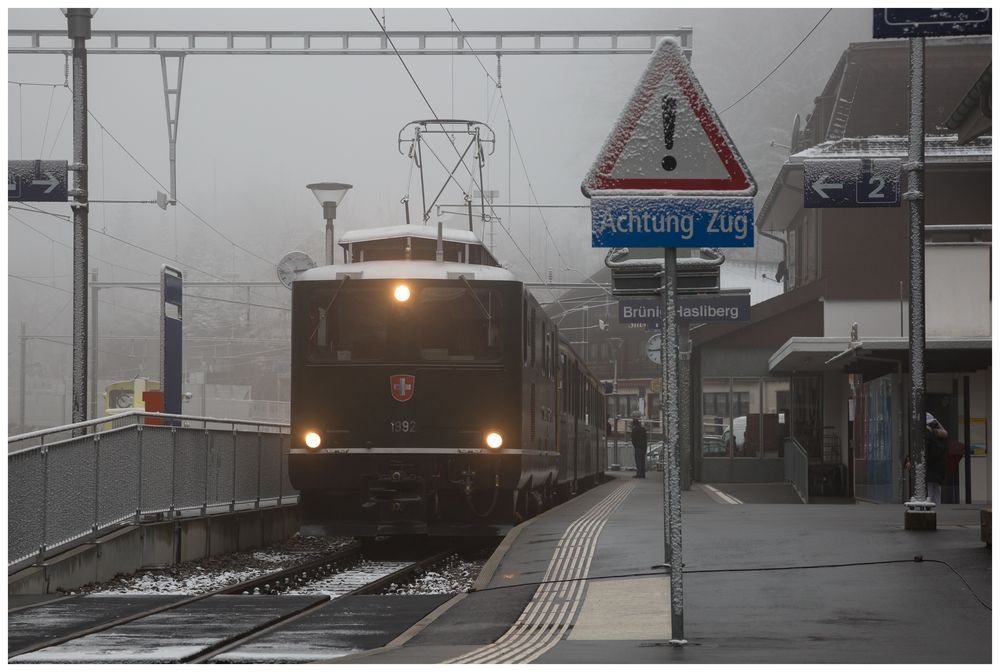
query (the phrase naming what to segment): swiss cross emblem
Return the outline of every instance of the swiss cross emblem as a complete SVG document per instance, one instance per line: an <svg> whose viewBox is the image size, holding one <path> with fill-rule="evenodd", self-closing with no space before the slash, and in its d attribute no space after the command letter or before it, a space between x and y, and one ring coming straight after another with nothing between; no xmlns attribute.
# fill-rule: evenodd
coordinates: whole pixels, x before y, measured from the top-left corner
<svg viewBox="0 0 1000 672"><path fill-rule="evenodd" d="M392 375L390 378L390 389L393 398L400 402L406 402L413 396L415 384L415 376L411 375Z"/></svg>

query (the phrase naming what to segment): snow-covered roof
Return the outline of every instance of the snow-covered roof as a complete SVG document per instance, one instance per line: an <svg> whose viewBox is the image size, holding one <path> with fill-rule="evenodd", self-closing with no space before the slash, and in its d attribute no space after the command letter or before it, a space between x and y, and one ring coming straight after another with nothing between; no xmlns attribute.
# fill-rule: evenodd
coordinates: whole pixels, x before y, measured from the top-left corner
<svg viewBox="0 0 1000 672"><path fill-rule="evenodd" d="M895 158L906 161L909 145L908 137L880 135L827 141L791 155L781 168L770 191L755 219L761 230L770 231L784 230L803 207L802 185L804 160L817 160ZM938 166L959 165L975 165L985 170L992 165L992 136L981 136L965 145L959 145L957 134L944 135L926 135L925 140L925 164Z"/></svg>
<svg viewBox="0 0 1000 672"><path fill-rule="evenodd" d="M348 244L369 241L397 239L407 237L437 240L437 226L403 225L393 226L359 229L347 232L341 237L339 244L346 247ZM443 228L442 237L443 241L467 244L482 245L482 241L474 232L460 229Z"/></svg>
<svg viewBox="0 0 1000 672"><path fill-rule="evenodd" d="M318 281L342 279L346 275L356 280L379 279L456 279L458 275L464 275L467 280L508 281L517 281L516 277L506 269L499 267L453 262L441 262L425 260L384 260L322 266L304 271L296 276L296 281Z"/></svg>
<svg viewBox="0 0 1000 672"><path fill-rule="evenodd" d="M807 159L878 158L907 158L909 139L901 136L870 136L857 138L846 138L828 141L789 156L789 163L798 164ZM965 145L959 145L957 133L948 135L928 135L925 139L925 162L933 163L992 162L992 136L982 136Z"/></svg>

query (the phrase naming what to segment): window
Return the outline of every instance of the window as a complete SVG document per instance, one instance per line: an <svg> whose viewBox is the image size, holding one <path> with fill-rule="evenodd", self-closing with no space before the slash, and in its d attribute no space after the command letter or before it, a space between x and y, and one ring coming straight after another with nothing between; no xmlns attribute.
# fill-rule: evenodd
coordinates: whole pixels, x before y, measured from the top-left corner
<svg viewBox="0 0 1000 672"><path fill-rule="evenodd" d="M570 389L568 375L567 359L565 354L559 353L559 379L558 386L560 390L561 410L564 414L569 412L569 401Z"/></svg>
<svg viewBox="0 0 1000 672"><path fill-rule="evenodd" d="M311 363L369 363L382 361L448 363L500 361L503 353L501 336L502 300L499 291L446 285L426 285L416 289L412 306L400 306L390 299L388 284L371 285L347 282L338 286L316 290L308 296L304 317L297 317L305 332L307 361Z"/></svg>
<svg viewBox="0 0 1000 672"><path fill-rule="evenodd" d="M729 434L731 430L731 418L729 410L729 378L713 379L707 378L702 380L702 421L701 434L702 456L707 457L727 457L729 453Z"/></svg>
<svg viewBox="0 0 1000 672"><path fill-rule="evenodd" d="M724 392L703 392L703 402L704 415L713 415L728 416L728 391Z"/></svg>
<svg viewBox="0 0 1000 672"><path fill-rule="evenodd" d="M792 378L790 387L791 399L791 434L807 452L811 462L821 463L823 459L822 450L822 401L821 378L817 376Z"/></svg>
<svg viewBox="0 0 1000 672"><path fill-rule="evenodd" d="M307 349L307 360L313 363L340 363L382 361L386 358L388 347L388 307L384 289L345 289L341 286L315 291L309 297L305 318Z"/></svg>
<svg viewBox="0 0 1000 672"><path fill-rule="evenodd" d="M760 444L761 434L760 413L760 392L761 380L757 378L749 378L741 379L737 378L732 380L733 415L731 438L733 456L738 457L757 457L761 455Z"/></svg>
<svg viewBox="0 0 1000 672"><path fill-rule="evenodd" d="M523 361L526 366L529 360L529 341L528 337L529 331L528 311L526 295L523 299L522 312L522 345Z"/></svg>
<svg viewBox="0 0 1000 672"><path fill-rule="evenodd" d="M502 314L502 303L500 294L495 290L477 289L471 292L467 287L451 286L429 286L419 289L416 310L410 318L415 324L416 340L420 361L429 362L496 361L501 358L500 318ZM407 316L399 316L400 321L408 320Z"/></svg>
<svg viewBox="0 0 1000 672"><path fill-rule="evenodd" d="M763 383L763 398L762 415L763 435L762 444L764 457L783 457L783 443L790 433L790 382L786 380L773 380L765 379Z"/></svg>
<svg viewBox="0 0 1000 672"><path fill-rule="evenodd" d="M536 321L536 310L532 307L530 314L530 318L529 333L528 337L530 350L530 359L529 364L533 367L536 363L536 331L535 327Z"/></svg>
<svg viewBox="0 0 1000 672"><path fill-rule="evenodd" d="M701 444L703 457L774 458L783 456L783 441L789 435L793 420L790 405L790 389L795 389L788 379L752 378L707 378L702 380L702 411Z"/></svg>
<svg viewBox="0 0 1000 672"><path fill-rule="evenodd" d="M549 369L549 332L545 328L545 323L542 321L542 375L548 375Z"/></svg>

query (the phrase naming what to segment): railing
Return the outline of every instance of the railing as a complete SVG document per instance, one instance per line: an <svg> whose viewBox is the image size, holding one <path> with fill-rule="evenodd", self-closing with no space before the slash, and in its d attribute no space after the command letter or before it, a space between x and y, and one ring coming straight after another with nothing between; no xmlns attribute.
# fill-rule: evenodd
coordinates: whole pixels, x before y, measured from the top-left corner
<svg viewBox="0 0 1000 672"><path fill-rule="evenodd" d="M784 441L784 475L785 481L791 483L804 504L809 502L809 460L807 451L793 437L786 437Z"/></svg>
<svg viewBox="0 0 1000 672"><path fill-rule="evenodd" d="M286 464L290 444L287 424L133 411L113 416L8 438L8 571L13 571L124 524L137 523L153 517L161 519L291 504L297 501L297 492L290 486Z"/></svg>

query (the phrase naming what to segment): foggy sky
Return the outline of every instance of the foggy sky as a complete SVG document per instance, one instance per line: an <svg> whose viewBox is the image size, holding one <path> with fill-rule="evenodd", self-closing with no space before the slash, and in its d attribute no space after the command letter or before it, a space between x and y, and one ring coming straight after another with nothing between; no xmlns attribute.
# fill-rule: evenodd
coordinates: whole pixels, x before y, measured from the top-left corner
<svg viewBox="0 0 1000 672"><path fill-rule="evenodd" d="M238 250L181 207L163 212L154 205L91 205L90 227L160 253L162 258L126 246L96 232L90 235L91 263L103 280L154 280L164 262L182 265L189 280L217 277L275 280L273 263L295 248L323 260L323 212L305 185L316 181L344 181L355 186L337 212L337 236L353 228L404 223L400 198L409 193L414 221L420 206L418 176L396 146L397 133L409 120L433 118L396 56L193 56L185 60L177 149L178 199L220 231L270 263ZM487 163L486 188L500 191L499 202L529 203L528 178L540 204L586 203L579 186L649 58L645 56L508 56L501 61L503 92L528 175L509 142L507 119L480 64L470 56L406 56L406 62L438 116L486 120L496 132L496 150ZM694 28L693 70L719 112L750 89L798 43L826 10L812 8L797 10L498 10L452 9L462 30L503 29ZM793 115L805 117L848 43L871 40L871 9L835 9L797 53L753 94L720 117L758 182L761 203L788 151L768 143L788 144ZM167 131L158 56L94 55L89 58L89 110L165 186L169 181ZM93 20L93 29L378 30L368 10L145 10L101 9ZM582 280L569 266L589 274L600 268L604 251L590 249L588 210L504 210L497 210L538 273L565 281ZM70 95L67 89L8 84L8 158L72 160ZM150 200L160 188L91 118L89 132L91 198ZM71 252L9 217L8 272L65 290L71 289ZM9 277L8 334L11 339L24 319L30 332L67 335L71 329L70 294ZM64 76L63 56L8 55L8 80L62 84ZM389 10L385 10L389 30L451 30L445 9ZM9 28L66 28L59 9L10 10ZM69 222L20 210L9 213L57 241L72 244ZM498 226L497 253L520 278L537 282L535 272ZM112 298L122 311L156 312L150 295L122 290ZM427 159L428 198L439 189L444 174ZM66 204L35 204L54 213L70 214ZM461 193L451 186L441 201L461 203ZM254 300L273 304L279 293L257 292ZM483 65L496 77L496 57L482 56ZM51 345L52 356L69 357L68 348ZM117 319L116 309L101 306L102 317ZM774 259L777 247L757 251ZM457 159L449 146L442 159Z"/></svg>

